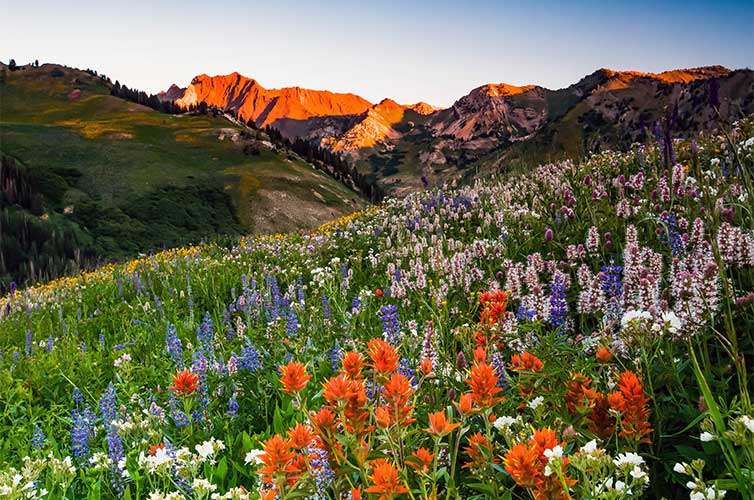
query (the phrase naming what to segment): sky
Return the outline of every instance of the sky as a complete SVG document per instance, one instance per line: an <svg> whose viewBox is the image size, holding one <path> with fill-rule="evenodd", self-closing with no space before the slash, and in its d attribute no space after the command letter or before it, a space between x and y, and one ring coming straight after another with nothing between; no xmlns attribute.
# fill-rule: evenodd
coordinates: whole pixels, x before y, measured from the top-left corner
<svg viewBox="0 0 754 500"><path fill-rule="evenodd" d="M401 103L424 101L437 106L448 106L472 89L486 83L534 84L553 89L566 87L599 68L652 72L717 64L731 68L754 67L754 4L753 0L681 1L532 1L360 0L326 2L277 0L264 2L233 0L219 2L136 0L122 2L1 0L0 60L6 62L13 57L19 65L34 60L94 69L131 87L155 93L175 83L185 87L197 74L227 74L235 71L253 78L266 88L293 86L355 93L375 103L387 96Z"/></svg>

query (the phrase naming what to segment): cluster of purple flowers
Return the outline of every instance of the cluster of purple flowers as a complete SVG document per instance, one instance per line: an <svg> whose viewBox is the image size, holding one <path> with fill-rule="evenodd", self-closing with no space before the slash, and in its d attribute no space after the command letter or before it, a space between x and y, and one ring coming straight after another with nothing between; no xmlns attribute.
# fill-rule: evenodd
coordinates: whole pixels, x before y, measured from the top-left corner
<svg viewBox="0 0 754 500"><path fill-rule="evenodd" d="M175 327L172 325L168 325L165 337L167 350L176 368L183 370L185 365L183 358L183 350L181 341L177 334Z"/></svg>
<svg viewBox="0 0 754 500"><path fill-rule="evenodd" d="M328 499L327 488L336 476L329 463L327 451L319 446L314 439L307 448L310 464L315 485L315 492L310 498L317 500L324 500Z"/></svg>
<svg viewBox="0 0 754 500"><path fill-rule="evenodd" d="M556 274L553 278L550 289L549 303L550 309L550 323L554 326L564 330L567 328L567 323L568 305L566 299L566 288L564 283L564 279L560 274Z"/></svg>
<svg viewBox="0 0 754 500"><path fill-rule="evenodd" d="M385 340L394 345L398 345L400 341L400 324L397 306L392 304L381 306L378 315L382 322L382 329Z"/></svg>
<svg viewBox="0 0 754 500"><path fill-rule="evenodd" d="M675 216L666 212L661 215L660 220L663 227L660 228L662 242L670 247L672 255L675 257L682 255L684 252L684 243L678 228L678 223Z"/></svg>
<svg viewBox="0 0 754 500"><path fill-rule="evenodd" d="M88 444L89 440L94 436L95 423L97 417L87 404L85 404L83 396L77 388L74 388L72 396L74 401L74 407L72 411L72 418L73 424L71 432L71 438L74 457L79 460L84 460L89 457L90 452Z"/></svg>

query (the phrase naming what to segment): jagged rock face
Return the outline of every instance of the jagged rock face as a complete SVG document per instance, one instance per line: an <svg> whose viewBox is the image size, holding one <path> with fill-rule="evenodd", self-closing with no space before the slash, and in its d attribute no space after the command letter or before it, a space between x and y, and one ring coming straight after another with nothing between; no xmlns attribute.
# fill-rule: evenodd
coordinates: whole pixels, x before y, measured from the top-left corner
<svg viewBox="0 0 754 500"><path fill-rule="evenodd" d="M302 123L313 117L355 115L366 111L372 104L357 95L305 89L298 87L275 89L265 89L256 80L234 73L229 75L211 77L206 75L196 76L180 97L174 100L176 104L186 108L204 102L210 105L234 111L245 121L253 120L258 127L271 125L277 128L288 137L302 136Z"/></svg>
<svg viewBox="0 0 754 500"><path fill-rule="evenodd" d="M157 94L159 101L175 101L183 97L186 89L178 87L176 84L172 84L167 91L160 92Z"/></svg>
<svg viewBox="0 0 754 500"><path fill-rule="evenodd" d="M385 99L379 103L373 106L357 118L347 131L335 140L324 143L329 145L333 151L350 153L352 155L363 149L372 148L380 144L385 144L399 139L404 135L393 127L397 125L410 123L422 116L429 115L437 109L426 103L422 102L412 105L402 105L390 99Z"/></svg>
<svg viewBox="0 0 754 500"><path fill-rule="evenodd" d="M290 139L299 137L348 156L366 166L377 176L391 177L404 170L418 179L405 177L393 182L396 190L409 190L419 186L417 171L437 181L456 177L471 164L492 168L504 165L514 157L543 161L566 157L575 157L607 147L624 147L638 140L645 140L654 122L670 113L674 116L674 136L690 133L714 126L716 120L707 101L710 78L719 80L722 118L729 120L754 112L754 72L747 70L732 71L720 66L667 71L658 74L600 69L565 89L553 90L531 85L519 87L502 83L479 86L458 100L448 109L438 109L424 102L404 106L388 98L374 105L355 95L303 89L297 87L267 90L254 80L237 74L213 77L200 75L184 90L173 85L163 96L174 100L178 105L189 106L202 102L235 111L245 120L253 119L258 126L272 125Z"/></svg>
<svg viewBox="0 0 754 500"><path fill-rule="evenodd" d="M494 136L500 138L516 138L526 136L541 126L546 117L545 89L535 86L517 87L505 84L488 84L475 89L460 99L450 109L440 112L432 121L432 128L437 135L465 141L482 136Z"/></svg>

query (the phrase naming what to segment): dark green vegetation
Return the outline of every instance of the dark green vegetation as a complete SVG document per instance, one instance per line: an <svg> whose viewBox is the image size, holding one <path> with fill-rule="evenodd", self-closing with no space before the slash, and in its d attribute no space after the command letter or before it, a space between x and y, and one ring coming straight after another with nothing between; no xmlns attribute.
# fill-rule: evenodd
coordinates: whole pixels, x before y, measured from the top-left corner
<svg viewBox="0 0 754 500"><path fill-rule="evenodd" d="M261 132L258 137L222 118L209 115L168 115L110 95L110 83L93 74L46 63L39 67L25 66L13 71L0 65L0 151L3 155L0 269L0 292L13 280L25 282L44 280L110 259L120 259L149 251L250 232L263 233L311 228L364 205L354 192L307 164L296 155L267 145Z"/></svg>

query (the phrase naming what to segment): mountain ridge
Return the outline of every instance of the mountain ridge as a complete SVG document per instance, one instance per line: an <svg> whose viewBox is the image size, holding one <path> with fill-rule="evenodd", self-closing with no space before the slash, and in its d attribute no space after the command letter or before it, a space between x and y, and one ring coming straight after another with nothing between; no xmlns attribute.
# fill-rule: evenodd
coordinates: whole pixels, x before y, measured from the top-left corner
<svg viewBox="0 0 754 500"><path fill-rule="evenodd" d="M232 111L245 121L252 120L256 126L273 126L290 140L301 139L349 158L361 173L378 179L386 189L402 192L420 188L419 178L441 182L463 175L468 165L501 167L505 161L522 157L544 160L578 156L607 147L626 148L631 142L645 140L651 133L652 124L677 107L676 133L695 132L709 127L712 109L707 105L708 82L715 79L720 85L721 115L725 120L754 112L754 73L749 69L731 70L719 64L685 69L673 69L657 73L599 68L566 88L551 89L538 85L514 85L506 83L489 83L475 87L448 107L439 109L424 103L405 105L386 98L375 105L353 93L336 93L292 87L267 90L257 80L235 73L215 76L198 75L174 103L184 108L203 102ZM178 95L172 86L163 96Z"/></svg>

